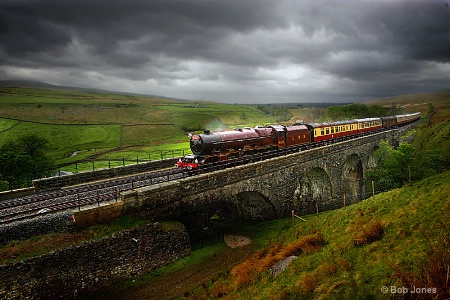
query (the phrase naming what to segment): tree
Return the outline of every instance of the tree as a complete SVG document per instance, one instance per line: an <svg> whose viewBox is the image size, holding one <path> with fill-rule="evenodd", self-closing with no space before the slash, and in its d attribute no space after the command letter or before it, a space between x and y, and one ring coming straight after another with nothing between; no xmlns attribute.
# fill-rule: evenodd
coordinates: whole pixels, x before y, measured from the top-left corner
<svg viewBox="0 0 450 300"><path fill-rule="evenodd" d="M41 177L54 167L52 160L44 153L48 146L48 141L41 137L32 134L28 134L19 138L15 141L10 140L0 148L0 173L3 179L8 182L10 188L24 186L29 180Z"/></svg>
<svg viewBox="0 0 450 300"><path fill-rule="evenodd" d="M378 149L374 153L375 161L377 162L375 168L367 171L367 177L369 181L374 181L377 190L388 190L400 187L409 181L408 167L414 162L415 149L411 144L405 143L401 143L397 149L395 149L387 144L387 142L382 141Z"/></svg>
<svg viewBox="0 0 450 300"><path fill-rule="evenodd" d="M37 136L33 134L28 134L23 136L18 139L19 146L21 147L23 153L28 155L32 157L34 159L43 157L45 154L44 152L48 147L49 142L44 138Z"/></svg>
<svg viewBox="0 0 450 300"><path fill-rule="evenodd" d="M330 118L334 120L338 120L358 118L362 118L377 117L385 116L389 113L387 109L377 105L372 105L368 106L363 104L348 104L350 105L336 106L332 106L327 108L327 113Z"/></svg>

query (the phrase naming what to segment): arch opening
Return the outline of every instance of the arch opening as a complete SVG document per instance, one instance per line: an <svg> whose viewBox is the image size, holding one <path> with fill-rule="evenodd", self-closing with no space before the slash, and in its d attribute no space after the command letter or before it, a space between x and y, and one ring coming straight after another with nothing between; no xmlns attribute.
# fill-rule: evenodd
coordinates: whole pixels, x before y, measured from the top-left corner
<svg viewBox="0 0 450 300"><path fill-rule="evenodd" d="M362 198L364 194L364 190L363 169L361 160L358 155L354 154L348 157L347 157L343 165L341 176L341 190L343 195L345 194L346 199L348 204L359 202Z"/></svg>
<svg viewBox="0 0 450 300"><path fill-rule="evenodd" d="M299 181L296 189L294 193L293 204L294 209L302 214L306 214L315 213L317 208L323 208L328 200L332 198L332 183L326 171L321 168L313 168L306 173Z"/></svg>
<svg viewBox="0 0 450 300"><path fill-rule="evenodd" d="M224 204L222 212L224 217L228 220L239 223L252 222L259 222L278 218L276 209L273 203L265 196L259 192L255 191L244 191L236 194Z"/></svg>

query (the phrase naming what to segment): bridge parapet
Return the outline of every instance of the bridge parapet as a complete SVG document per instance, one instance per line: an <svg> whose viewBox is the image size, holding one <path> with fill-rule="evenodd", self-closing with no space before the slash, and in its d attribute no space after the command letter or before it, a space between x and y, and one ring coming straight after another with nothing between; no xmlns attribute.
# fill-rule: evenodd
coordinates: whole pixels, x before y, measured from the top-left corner
<svg viewBox="0 0 450 300"><path fill-rule="evenodd" d="M181 219L191 217L202 223L206 222L217 210L233 215L235 219L242 218L256 221L272 217L289 215L292 209L304 214L316 212L317 207L324 211L344 206L342 199L346 197L347 204L358 202L364 193L364 187L359 183L365 175L370 155L382 139L394 144L398 141L399 135L397 129L368 136L362 137L300 152L212 172L178 180L162 183L121 193L121 199L124 203L125 210L139 209L148 217L156 219ZM254 202L246 200L250 192L260 195L260 199Z"/></svg>

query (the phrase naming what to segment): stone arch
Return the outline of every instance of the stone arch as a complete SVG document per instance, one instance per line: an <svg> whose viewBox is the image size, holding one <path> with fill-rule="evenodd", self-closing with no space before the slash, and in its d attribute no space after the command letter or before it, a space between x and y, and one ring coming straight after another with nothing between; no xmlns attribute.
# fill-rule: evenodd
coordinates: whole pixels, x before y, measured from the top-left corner
<svg viewBox="0 0 450 300"><path fill-rule="evenodd" d="M362 199L364 186L363 177L363 168L362 163L360 157L356 154L352 154L346 158L342 168L341 179L341 186L342 194L345 194L346 199L347 203L355 203Z"/></svg>
<svg viewBox="0 0 450 300"><path fill-rule="evenodd" d="M274 219L278 217L276 208L269 198L257 191L242 191L235 194L222 205L222 210L227 219L240 222L244 221L249 222L257 222Z"/></svg>
<svg viewBox="0 0 450 300"><path fill-rule="evenodd" d="M316 212L316 204L319 209L325 206L327 201L332 198L332 185L330 177L324 169L320 168L312 168L301 177L298 183L297 188L294 193L293 204L294 210L303 214L308 214Z"/></svg>

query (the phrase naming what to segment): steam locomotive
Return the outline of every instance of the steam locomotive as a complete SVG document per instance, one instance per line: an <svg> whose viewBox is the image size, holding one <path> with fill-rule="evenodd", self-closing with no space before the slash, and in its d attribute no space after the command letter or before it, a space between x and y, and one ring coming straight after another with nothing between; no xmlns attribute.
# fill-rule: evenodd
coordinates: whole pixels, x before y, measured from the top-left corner
<svg viewBox="0 0 450 300"><path fill-rule="evenodd" d="M197 169L200 165L220 161L226 161L238 157L275 149L280 149L292 146L314 142L331 140L342 137L354 135L371 131L371 132L400 127L416 121L421 118L421 112L416 113L375 118L356 119L332 122L305 124L296 123L290 126L279 125L259 126L255 128L246 127L228 131L222 131L214 132L206 131L202 134L196 134L191 136L190 141L190 148L193 154L184 157L179 159L175 166L179 168L188 169Z"/></svg>

